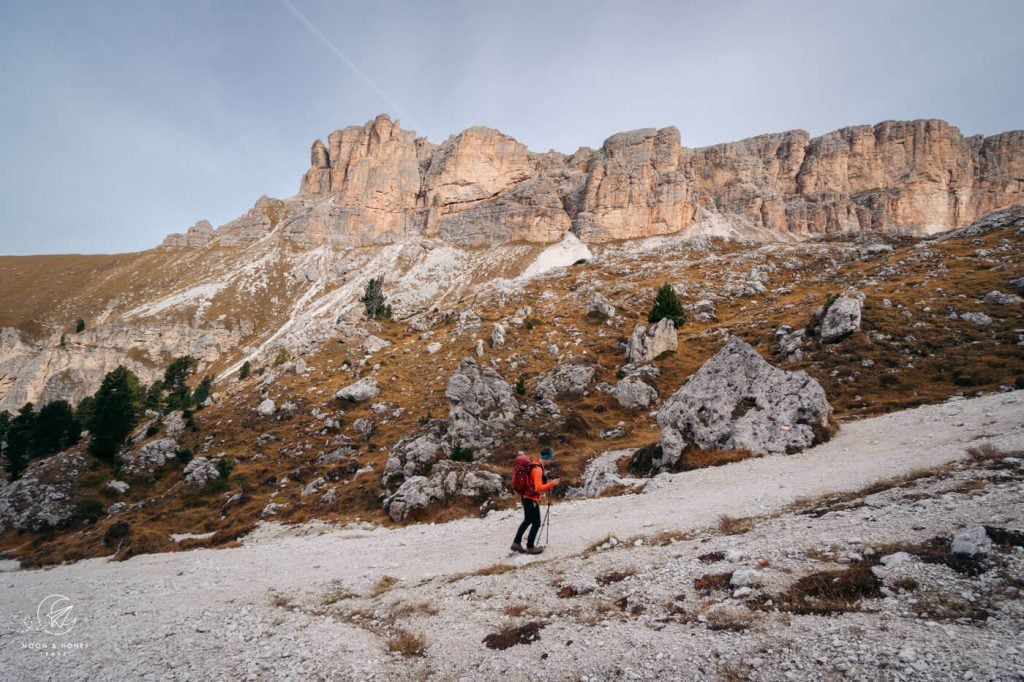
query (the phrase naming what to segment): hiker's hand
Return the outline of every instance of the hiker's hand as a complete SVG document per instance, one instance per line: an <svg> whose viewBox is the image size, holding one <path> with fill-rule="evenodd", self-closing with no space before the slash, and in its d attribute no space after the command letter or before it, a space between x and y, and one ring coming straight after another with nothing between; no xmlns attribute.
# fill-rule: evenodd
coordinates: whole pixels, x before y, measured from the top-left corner
<svg viewBox="0 0 1024 682"><path fill-rule="evenodd" d="M552 481L553 487L559 485L561 481L561 479L559 478L557 478Z"/></svg>

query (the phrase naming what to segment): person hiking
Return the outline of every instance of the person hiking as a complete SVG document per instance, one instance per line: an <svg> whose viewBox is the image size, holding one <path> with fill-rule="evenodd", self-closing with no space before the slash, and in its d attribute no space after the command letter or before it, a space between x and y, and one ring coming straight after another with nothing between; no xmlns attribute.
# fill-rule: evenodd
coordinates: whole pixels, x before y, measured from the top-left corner
<svg viewBox="0 0 1024 682"><path fill-rule="evenodd" d="M541 526L541 515L540 506L541 494L559 484L561 479L546 480L543 462L552 460L554 456L550 448L544 447L540 454L540 458L532 461L523 453L519 452L514 464L513 489L521 495L524 514L524 518L517 531L511 551L530 554L540 554L544 549L535 545L536 538ZM521 545L523 534L529 529L526 548Z"/></svg>

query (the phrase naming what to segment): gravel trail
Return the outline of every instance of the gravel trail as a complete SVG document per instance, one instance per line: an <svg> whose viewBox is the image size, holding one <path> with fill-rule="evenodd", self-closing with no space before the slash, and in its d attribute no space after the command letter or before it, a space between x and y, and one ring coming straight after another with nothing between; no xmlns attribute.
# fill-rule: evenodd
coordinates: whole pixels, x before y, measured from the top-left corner
<svg viewBox="0 0 1024 682"><path fill-rule="evenodd" d="M610 534L623 538L666 530L694 532L717 526L720 516L764 516L783 511L795 501L834 492L859 490L873 483L963 459L965 448L985 441L1006 449L1024 449L1024 390L944 403L845 424L833 441L798 455L762 459L652 479L642 494L562 503L551 507L551 545L541 558L509 557L508 547L519 518L518 510L493 513L485 519L467 519L440 525L416 525L394 530L370 527L339 529L315 523L297 527L263 526L238 548L140 556L119 564L96 559L44 570L0 572L0 679L160 679L221 678L390 677L380 639L364 627L281 608L282 602L313 602L338 586L363 595L384 575L399 579L399 585L418 585L508 561L522 567L532 562L584 562L577 555ZM58 637L33 630L40 600L53 593L67 596L79 619L70 633ZM477 646L482 632L466 633ZM444 625L458 632L459 622ZM284 595L275 607L272 595Z"/></svg>

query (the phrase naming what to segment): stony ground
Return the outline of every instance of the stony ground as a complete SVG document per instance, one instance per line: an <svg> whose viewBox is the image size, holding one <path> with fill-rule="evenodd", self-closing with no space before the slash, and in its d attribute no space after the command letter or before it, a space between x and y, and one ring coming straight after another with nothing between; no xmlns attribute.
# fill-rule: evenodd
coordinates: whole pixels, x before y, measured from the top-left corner
<svg viewBox="0 0 1024 682"><path fill-rule="evenodd" d="M95 559L50 569L2 573L0 668L7 679L396 679L414 677L451 679L1024 679L1023 602L1024 549L994 544L983 561L959 566L923 549L978 525L1022 530L1024 475L1018 460L967 461L966 448L989 444L1002 451L1024 449L1024 391L922 407L848 424L832 442L798 455L755 460L653 479L642 494L558 504L551 509L550 546L539 558L508 555L507 547L518 518L511 510L440 525L416 525L392 530L371 526L264 526L237 548L139 556L121 564ZM878 579L848 599L795 601L793 586L804 575L850 567ZM34 630L39 600L54 593L71 599L78 621L70 633L59 637ZM881 567L878 558L908 551Z"/></svg>

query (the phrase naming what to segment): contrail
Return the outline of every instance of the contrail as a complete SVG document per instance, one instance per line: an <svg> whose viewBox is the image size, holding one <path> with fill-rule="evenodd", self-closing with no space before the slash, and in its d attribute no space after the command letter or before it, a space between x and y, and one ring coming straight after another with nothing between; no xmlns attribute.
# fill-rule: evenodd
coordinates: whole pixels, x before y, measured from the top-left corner
<svg viewBox="0 0 1024 682"><path fill-rule="evenodd" d="M387 106L399 116L407 121L412 130L419 129L413 119L378 86L370 76L363 71L350 59L289 0L280 0L281 4L287 8L318 40L333 53L376 94L382 99Z"/></svg>

